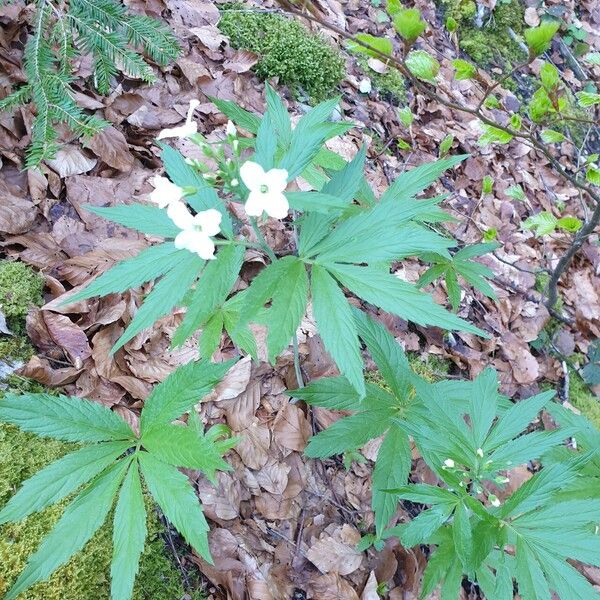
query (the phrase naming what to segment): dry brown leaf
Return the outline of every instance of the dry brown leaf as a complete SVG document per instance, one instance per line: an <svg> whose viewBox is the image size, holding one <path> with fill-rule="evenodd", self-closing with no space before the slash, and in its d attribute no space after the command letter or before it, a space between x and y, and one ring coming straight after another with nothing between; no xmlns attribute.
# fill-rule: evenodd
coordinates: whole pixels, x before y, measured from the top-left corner
<svg viewBox="0 0 600 600"><path fill-rule="evenodd" d="M312 433L310 425L304 413L297 405L291 404L287 404L277 415L273 428L274 439L284 448L300 452L304 450L307 444L308 439Z"/></svg>
<svg viewBox="0 0 600 600"><path fill-rule="evenodd" d="M67 316L44 310L42 314L45 325L52 339L58 346L64 350L67 355L76 367L80 368L84 360L92 355L92 350L88 342L86 334L82 331L80 327L70 320Z"/></svg>
<svg viewBox="0 0 600 600"><path fill-rule="evenodd" d="M120 171L128 172L133 168L135 160L132 154L130 153L128 144L123 133L112 126L103 129L85 142L85 146L91 150L104 162L110 166Z"/></svg>
<svg viewBox="0 0 600 600"><path fill-rule="evenodd" d="M360 540L360 533L350 525L346 524L334 529L331 535L325 533L307 550L306 557L324 574L333 572L342 575L347 575L359 568L362 562L362 553L356 550L356 546Z"/></svg>
<svg viewBox="0 0 600 600"><path fill-rule="evenodd" d="M46 163L62 178L86 173L93 169L97 163L96 159L90 158L85 155L78 146L71 144L64 146L57 151L55 158L47 160Z"/></svg>

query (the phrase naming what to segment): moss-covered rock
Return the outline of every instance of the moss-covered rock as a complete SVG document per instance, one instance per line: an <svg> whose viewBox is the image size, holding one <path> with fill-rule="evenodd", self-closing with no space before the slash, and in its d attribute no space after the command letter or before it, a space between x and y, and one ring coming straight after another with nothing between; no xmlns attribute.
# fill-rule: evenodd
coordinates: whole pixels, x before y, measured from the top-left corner
<svg viewBox="0 0 600 600"><path fill-rule="evenodd" d="M5 316L9 326L16 335L24 332L24 319L29 309L33 305L40 306L42 302L43 278L24 263L5 260L0 262L0 308Z"/></svg>
<svg viewBox="0 0 600 600"><path fill-rule="evenodd" d="M218 27L230 40L232 46L256 53L260 58L254 70L261 79L268 79L276 77L296 95L304 93L310 101L317 102L332 96L344 76L344 61L339 51L332 46L323 36L310 32L306 27L297 21L280 15L251 11L238 3L224 6Z"/></svg>
<svg viewBox="0 0 600 600"><path fill-rule="evenodd" d="M485 18L482 27L476 27L477 11L477 4L472 0L438 0L439 4L443 7L446 18L451 16L458 24L458 36L460 48L472 58L474 62L484 67L497 63L504 67L503 61L510 65L523 60L527 56L523 50L510 34L511 29L516 35L521 34L524 28L524 6L520 0L510 0L497 3L490 15Z"/></svg>

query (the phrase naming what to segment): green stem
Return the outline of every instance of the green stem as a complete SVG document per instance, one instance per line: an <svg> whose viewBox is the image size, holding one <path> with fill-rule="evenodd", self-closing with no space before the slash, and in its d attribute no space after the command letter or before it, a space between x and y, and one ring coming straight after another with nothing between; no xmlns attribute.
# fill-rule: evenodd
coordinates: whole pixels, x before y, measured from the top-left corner
<svg viewBox="0 0 600 600"><path fill-rule="evenodd" d="M250 221L254 232L256 236L261 247L269 257L273 263L277 260L276 255L267 243L258 225L256 217L250 217Z"/></svg>
<svg viewBox="0 0 600 600"><path fill-rule="evenodd" d="M293 347L294 365L295 373L297 381L298 388L304 388L304 383L300 366L299 352L298 341L296 333L295 332L292 339L293 343Z"/></svg>

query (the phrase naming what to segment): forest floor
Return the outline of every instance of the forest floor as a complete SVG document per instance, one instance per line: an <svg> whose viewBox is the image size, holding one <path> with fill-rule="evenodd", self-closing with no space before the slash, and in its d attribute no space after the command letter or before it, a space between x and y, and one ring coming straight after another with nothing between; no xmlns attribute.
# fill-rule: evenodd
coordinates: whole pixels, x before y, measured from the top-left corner
<svg viewBox="0 0 600 600"><path fill-rule="evenodd" d="M258 56L231 48L218 28L219 4L206 0L127 0L130 9L167 20L181 41L184 54L151 85L122 78L109 98L101 97L82 84L77 100L112 125L85 144L67 137L58 157L39 172L21 170L32 114L27 110L0 115L0 229L3 255L32 265L45 279L45 305L29 310L26 330L37 352L19 372L43 384L106 404L135 426L144 400L154 386L180 365L198 356L196 338L177 350L170 350L171 337L182 318L181 311L160 320L112 356L108 351L130 321L145 290L59 306L68 290L79 290L96 275L150 243L146 237L107 222L81 208L86 204L106 206L146 199L152 188L149 180L162 169L155 139L160 129L181 124L191 99L199 98L199 131L210 139L223 137L226 119L210 101L209 96L235 101L255 113L264 111L264 84L252 72ZM478 243L486 234L500 241L500 248L482 260L495 272L496 303L467 287L458 314L492 334L488 341L460 332L449 338L436 328L422 328L383 314L379 316L427 376L474 377L489 364L498 370L503 392L515 398L531 396L544 386L555 387L562 398L598 417L598 399L577 378L593 343L600 338L600 248L597 235L590 238L561 282L562 310L572 318L572 326L552 320L543 303L544 268L555 264L570 242L568 232L536 237L521 227L526 218L542 210L578 215L581 211L577 192L560 180L543 158L521 143L479 148L477 126L470 116L449 110L407 88L404 100L416 117L408 129L398 115L398 100L374 86L370 93L359 92L359 81L372 75L344 52L347 75L341 86L341 114L357 126L348 134L328 146L349 160L363 142L370 142L367 177L378 192L405 169L437 159L439 143L450 133L454 136L452 152L473 155L441 180L436 191L450 193L443 206L458 220L449 227L461 244ZM234 471L219 474L217 488L196 473L190 473L211 525L210 541L215 567L177 543L178 560L183 571L201 570L208 598L376 600L380 593L393 600L415 598L428 553L421 549L405 550L394 537L380 551L357 552L355 545L374 523L370 505L370 479L377 439L361 450L367 461L345 469L341 459L310 461L302 455L309 436L330 424L340 414L291 403L283 391L296 385L291 348L273 366L242 359L200 408L205 423L226 422L242 441L227 457ZM19 67L27 17L20 2L0 7L0 87L24 80ZM415 1L431 27L428 39L447 59L442 63L441 82L458 103L473 103L476 91L471 81L452 82L450 61L458 55L455 41L442 26L442 10L430 0ZM350 33L388 29L377 0L320 0L314 4L325 18ZM306 380L334 374L335 366L322 347L309 312L303 323L299 351ZM594 0L551 2L545 4L564 7L566 19L579 22L592 49L600 50L600 8ZM549 54L574 91L583 85L557 46ZM425 268L415 260L402 263L402 277L414 283ZM274 245L285 243L279 222L268 222L267 234ZM255 274L260 258L249 254L241 286ZM431 475L416 455L412 479L428 481ZM198 149L190 141L173 143L187 156L198 157ZM229 358L235 350L226 337L214 359ZM522 186L526 198L517 201L505 193L514 185ZM301 114L307 107L286 94L291 113ZM487 174L494 178L493 192L482 195L482 181ZM448 304L442 285L432 291L438 303ZM77 73L86 78L91 66L82 59ZM585 574L600 586L600 569ZM478 598L476 589L464 589L464 598ZM515 82L514 102L518 97L525 82ZM275 9L274 1L259 2L261 9ZM401 507L396 516L400 522L409 514ZM521 480L532 475L523 466Z"/></svg>

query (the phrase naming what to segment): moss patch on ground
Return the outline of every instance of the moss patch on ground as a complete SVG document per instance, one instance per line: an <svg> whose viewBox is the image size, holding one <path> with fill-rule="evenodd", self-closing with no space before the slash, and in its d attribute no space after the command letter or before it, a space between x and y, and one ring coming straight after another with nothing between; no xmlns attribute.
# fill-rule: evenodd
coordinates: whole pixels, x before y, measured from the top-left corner
<svg viewBox="0 0 600 600"><path fill-rule="evenodd" d="M574 406L595 425L596 428L600 429L600 401L590 390L584 381L574 369L569 368L569 402Z"/></svg>
<svg viewBox="0 0 600 600"><path fill-rule="evenodd" d="M294 95L299 96L303 94L313 103L321 101L334 95L337 87L344 77L345 64L340 52L329 43L323 36L313 33L298 21L276 14L256 11L241 4L231 4L223 6L218 27L230 40L232 47L247 50L255 53L261 58L253 70L262 79L279 78L280 83L289 87Z"/></svg>
<svg viewBox="0 0 600 600"><path fill-rule="evenodd" d="M373 88L377 90L383 99L395 105L405 105L407 99L405 82L404 79L398 70L392 67L388 68L387 72L383 73L379 73L370 68L368 64L368 58L359 55L357 58L358 63L365 75L371 80Z"/></svg>
<svg viewBox="0 0 600 600"><path fill-rule="evenodd" d="M54 573L48 581L36 585L19 596L19 600L110 600L110 564L112 556L112 529L110 518L84 548L65 565ZM77 444L69 444L23 432L14 426L0 423L0 508L4 505L24 481L52 462L77 448ZM15 336L3 336L0 340L0 361L10 362L27 360L33 351L28 339L22 334L25 330L25 316L30 305L41 305L43 281L35 272L22 263L0 261L0 297L4 313ZM148 501L148 536L134 592L134 600L200 600L205 597L200 590L190 592L183 587L181 574L167 553L163 536L163 528L156 512ZM70 498L18 523L9 523L0 527L0 597L4 596L25 566L28 558L38 547L43 537L53 528ZM11 375L1 382L2 388L17 393L57 393L18 375Z"/></svg>
<svg viewBox="0 0 600 600"><path fill-rule="evenodd" d="M477 27L475 23L477 16L477 3L472 0L437 0L443 9L445 18L452 17L458 24L457 34L460 48L472 58L479 66L486 67L499 62L502 67L508 66L501 63L514 64L523 60L527 55L511 35L509 29L518 35L522 33L525 26L524 19L524 6L519 0L499 1L491 14L484 18L484 22L481 28Z"/></svg>

